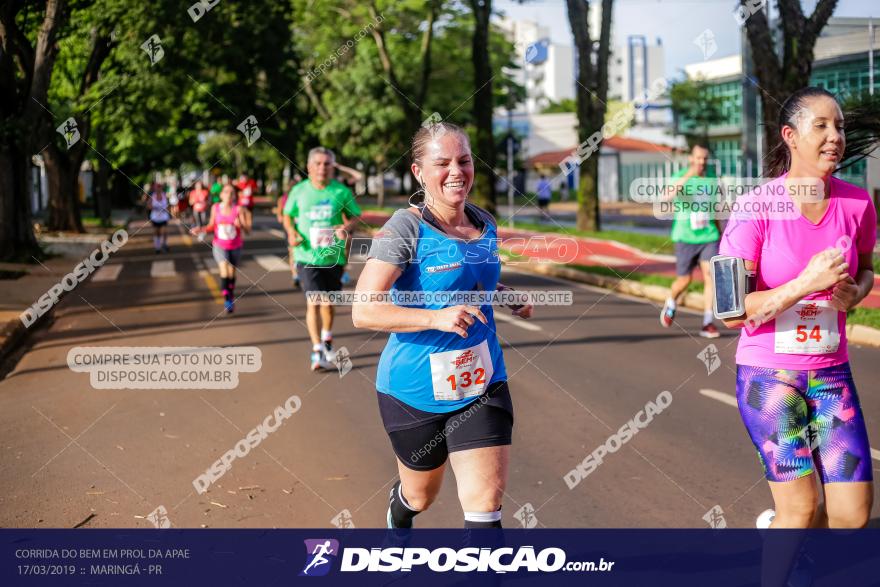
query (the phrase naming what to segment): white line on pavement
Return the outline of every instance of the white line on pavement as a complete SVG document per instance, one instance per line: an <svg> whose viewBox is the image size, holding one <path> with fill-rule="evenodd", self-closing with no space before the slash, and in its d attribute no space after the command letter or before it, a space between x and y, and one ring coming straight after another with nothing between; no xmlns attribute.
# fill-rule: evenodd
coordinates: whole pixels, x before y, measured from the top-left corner
<svg viewBox="0 0 880 587"><path fill-rule="evenodd" d="M151 265L151 277L174 277L176 274L173 260L163 260L161 261L153 261Z"/></svg>
<svg viewBox="0 0 880 587"><path fill-rule="evenodd" d="M529 322L521 318L499 313L504 308L498 308L495 314L495 319L504 322L511 324L530 331L542 331L543 328L535 324Z"/></svg>
<svg viewBox="0 0 880 587"><path fill-rule="evenodd" d="M719 401L733 407L737 407L737 400L733 395L710 389L700 389L699 393L705 396Z"/></svg>
<svg viewBox="0 0 880 587"><path fill-rule="evenodd" d="M733 395L710 389L700 389L699 393L705 396L722 402L737 408L737 403L736 399ZM872 458L880 462L880 450L872 448L870 450Z"/></svg>
<svg viewBox="0 0 880 587"><path fill-rule="evenodd" d="M115 281L118 277L123 267L123 263L116 263L118 264L105 265L99 268L95 273L92 279L98 282L111 281Z"/></svg>
<svg viewBox="0 0 880 587"><path fill-rule="evenodd" d="M267 231L274 236L278 237L279 238L286 239L287 235L281 230L273 228L271 228L267 230Z"/></svg>
<svg viewBox="0 0 880 587"><path fill-rule="evenodd" d="M271 272L274 271L291 271L288 263L279 257L274 255L259 255L254 258L260 266L267 271Z"/></svg>

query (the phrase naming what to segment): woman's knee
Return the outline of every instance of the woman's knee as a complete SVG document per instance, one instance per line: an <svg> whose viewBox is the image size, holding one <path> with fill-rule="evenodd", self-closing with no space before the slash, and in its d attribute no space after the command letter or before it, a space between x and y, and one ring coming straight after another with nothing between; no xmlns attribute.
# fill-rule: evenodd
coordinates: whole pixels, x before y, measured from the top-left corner
<svg viewBox="0 0 880 587"><path fill-rule="evenodd" d="M870 517L870 507L863 504L854 504L846 506L827 506L828 524L830 528L846 529L855 528L862 528L866 526Z"/></svg>
<svg viewBox="0 0 880 587"><path fill-rule="evenodd" d="M775 505L777 521L783 520L796 525L804 527L808 527L812 520L817 510L818 504L818 498L817 494L808 493L797 496L790 496L785 499L778 500Z"/></svg>
<svg viewBox="0 0 880 587"><path fill-rule="evenodd" d="M481 512L489 512L496 511L501 507L503 498L503 487L495 485L486 485L484 486L468 488L459 490L459 497L464 511Z"/></svg>
<svg viewBox="0 0 880 587"><path fill-rule="evenodd" d="M414 510L419 511L423 511L429 508L431 504L435 501L438 491L430 487L421 487L413 488L403 485L402 489L404 497L408 505Z"/></svg>

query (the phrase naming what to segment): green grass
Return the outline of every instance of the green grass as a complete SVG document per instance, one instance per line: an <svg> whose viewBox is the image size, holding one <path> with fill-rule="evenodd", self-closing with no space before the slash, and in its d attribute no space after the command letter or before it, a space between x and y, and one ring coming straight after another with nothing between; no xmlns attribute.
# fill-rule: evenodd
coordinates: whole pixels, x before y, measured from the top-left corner
<svg viewBox="0 0 880 587"><path fill-rule="evenodd" d="M120 224L112 224L109 226L103 226L100 218L93 216L83 216L82 221L84 228L105 228L117 230L125 227Z"/></svg>
<svg viewBox="0 0 880 587"><path fill-rule="evenodd" d="M590 273L615 278L624 278L628 280L636 281L648 285L655 285L669 288L676 278L668 276L635 272L629 273L624 270L619 270L604 266L595 266L575 265L573 264L568 266L583 272ZM702 282L691 281L687 288L687 292L703 293L703 286Z"/></svg>
<svg viewBox="0 0 880 587"><path fill-rule="evenodd" d="M398 208L386 206L382 207L374 205L364 205L360 206L363 211L378 212L383 212L389 214L393 214Z"/></svg>
<svg viewBox="0 0 880 587"><path fill-rule="evenodd" d="M851 324L859 324L873 328L880 329L880 309L876 308L871 308L857 307L849 312L847 318L847 322Z"/></svg>
<svg viewBox="0 0 880 587"><path fill-rule="evenodd" d="M551 224L531 223L517 221L514 228L544 232L558 233L604 240L614 240L649 253L661 253L670 254L674 253L674 244L668 237L611 230L597 232L593 231L584 231Z"/></svg>

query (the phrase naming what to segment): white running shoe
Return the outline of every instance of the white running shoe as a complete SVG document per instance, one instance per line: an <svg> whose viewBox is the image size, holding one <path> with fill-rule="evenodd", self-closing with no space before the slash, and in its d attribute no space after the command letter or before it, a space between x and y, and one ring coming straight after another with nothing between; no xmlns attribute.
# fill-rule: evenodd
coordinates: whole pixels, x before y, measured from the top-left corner
<svg viewBox="0 0 880 587"><path fill-rule="evenodd" d="M336 368L336 365L326 359L324 351L313 351L311 354L311 371L317 371L321 369L332 370Z"/></svg>

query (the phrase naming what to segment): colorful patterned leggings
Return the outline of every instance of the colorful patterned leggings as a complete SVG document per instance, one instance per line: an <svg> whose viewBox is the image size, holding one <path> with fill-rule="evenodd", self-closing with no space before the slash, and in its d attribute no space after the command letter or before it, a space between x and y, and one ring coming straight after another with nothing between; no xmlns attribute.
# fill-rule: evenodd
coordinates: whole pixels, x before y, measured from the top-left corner
<svg viewBox="0 0 880 587"><path fill-rule="evenodd" d="M817 469L823 483L872 481L872 466L870 448L865 424L849 365L843 364L817 370L785 370L737 365L737 400L744 424L757 450L768 480L776 482L790 481L808 475Z"/></svg>

